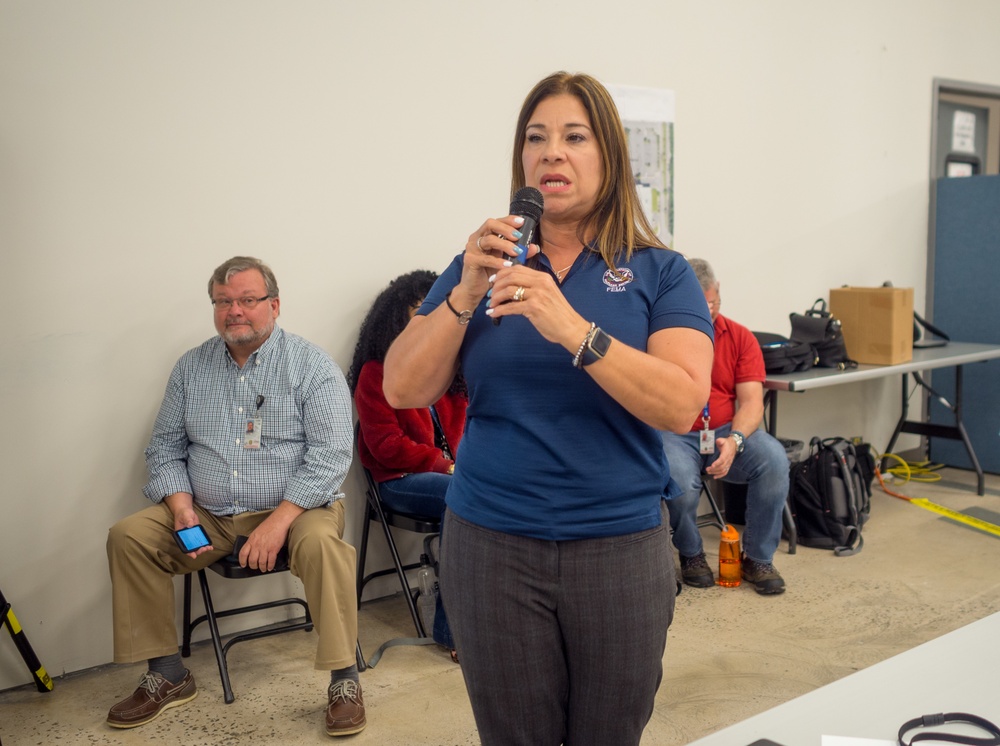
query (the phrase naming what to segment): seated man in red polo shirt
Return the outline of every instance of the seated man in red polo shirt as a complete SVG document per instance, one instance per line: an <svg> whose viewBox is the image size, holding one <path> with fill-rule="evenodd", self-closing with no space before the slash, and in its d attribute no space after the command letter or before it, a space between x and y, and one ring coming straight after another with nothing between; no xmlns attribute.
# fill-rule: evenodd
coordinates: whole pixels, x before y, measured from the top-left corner
<svg viewBox="0 0 1000 746"><path fill-rule="evenodd" d="M776 594L785 591L784 580L771 562L781 536L783 511L789 488L789 464L783 446L765 431L759 429L763 415L764 363L758 342L749 330L720 314L719 284L709 264L702 259L689 259L705 294L714 325L715 348L710 399L703 413L685 436L663 432L664 448L672 476L682 493L667 501L674 544L679 553L683 582L694 587L711 587L714 583L713 572L706 559L696 520L702 482L702 472L722 481L747 485L746 526L742 539L742 578L762 594Z"/></svg>

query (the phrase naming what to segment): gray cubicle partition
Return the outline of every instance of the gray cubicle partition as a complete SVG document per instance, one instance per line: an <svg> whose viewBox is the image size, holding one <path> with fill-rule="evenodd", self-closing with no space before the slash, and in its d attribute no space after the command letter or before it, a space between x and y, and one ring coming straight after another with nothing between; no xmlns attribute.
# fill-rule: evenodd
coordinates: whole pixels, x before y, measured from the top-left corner
<svg viewBox="0 0 1000 746"><path fill-rule="evenodd" d="M936 216L933 267L933 323L960 341L1000 344L1000 175L939 179L936 186ZM1000 359L966 366L963 371L963 420L980 463L985 471L1000 473ZM932 460L963 468L971 468L971 463L961 442L939 438L930 438L930 456ZM955 375L953 370L940 370L933 373L933 388L954 404ZM943 405L931 399L930 421L947 424L951 421Z"/></svg>

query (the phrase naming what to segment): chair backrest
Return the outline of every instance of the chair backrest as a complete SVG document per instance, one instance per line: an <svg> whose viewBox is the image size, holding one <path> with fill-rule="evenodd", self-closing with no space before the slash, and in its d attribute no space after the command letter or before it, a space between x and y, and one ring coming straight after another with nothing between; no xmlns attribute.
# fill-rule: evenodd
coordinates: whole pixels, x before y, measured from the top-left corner
<svg viewBox="0 0 1000 746"><path fill-rule="evenodd" d="M359 455L358 462L362 469L366 482L366 502L367 506L366 515L366 520L378 519L383 512L383 510L377 484L368 468L364 466L360 459L360 444L361 438L360 421L355 424L354 431L354 440L355 452Z"/></svg>
<svg viewBox="0 0 1000 746"><path fill-rule="evenodd" d="M400 512L394 510L383 503L380 496L378 484L374 479L370 471L358 459L366 480L366 501L367 505L366 520L375 520L407 530L422 533L438 533L440 529L440 518ZM354 432L356 452L360 452L358 447L361 436L360 423L356 423Z"/></svg>

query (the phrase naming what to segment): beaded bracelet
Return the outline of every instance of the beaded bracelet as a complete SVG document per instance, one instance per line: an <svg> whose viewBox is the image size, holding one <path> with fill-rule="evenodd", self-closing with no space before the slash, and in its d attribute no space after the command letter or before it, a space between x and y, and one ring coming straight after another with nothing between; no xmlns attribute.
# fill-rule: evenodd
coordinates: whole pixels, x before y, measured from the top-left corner
<svg viewBox="0 0 1000 746"><path fill-rule="evenodd" d="M583 353L587 346L591 342L596 330L596 323L592 322L587 334L581 343L579 348L574 357L572 363L573 367L580 369Z"/></svg>

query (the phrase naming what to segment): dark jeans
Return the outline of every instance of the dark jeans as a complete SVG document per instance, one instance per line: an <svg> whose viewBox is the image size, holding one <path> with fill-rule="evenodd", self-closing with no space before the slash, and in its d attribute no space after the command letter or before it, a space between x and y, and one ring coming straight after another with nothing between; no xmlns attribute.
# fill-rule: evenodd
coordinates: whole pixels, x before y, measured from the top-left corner
<svg viewBox="0 0 1000 746"><path fill-rule="evenodd" d="M746 528L742 537L743 550L749 558L761 562L771 562L781 537L784 508L789 488L789 463L783 446L765 431L758 430L747 434L743 453L736 456L728 473L721 481L748 485L745 516ZM718 452L711 455L700 455L698 432L681 435L663 432L664 449L668 460L671 476L684 492L672 500L667 501L674 544L682 556L693 557L703 552L703 543L696 521L701 492L703 470L718 458ZM727 437L732 426L728 424L716 429L716 437Z"/></svg>

